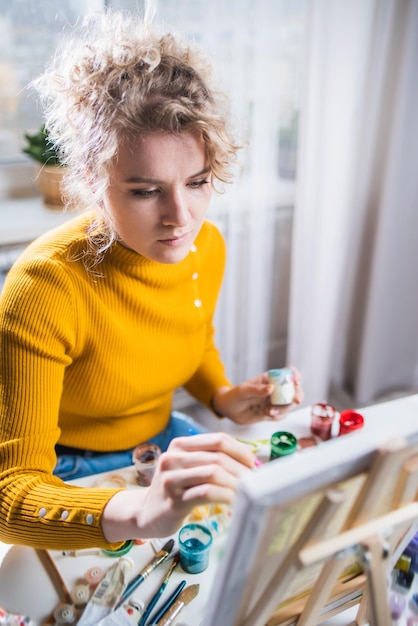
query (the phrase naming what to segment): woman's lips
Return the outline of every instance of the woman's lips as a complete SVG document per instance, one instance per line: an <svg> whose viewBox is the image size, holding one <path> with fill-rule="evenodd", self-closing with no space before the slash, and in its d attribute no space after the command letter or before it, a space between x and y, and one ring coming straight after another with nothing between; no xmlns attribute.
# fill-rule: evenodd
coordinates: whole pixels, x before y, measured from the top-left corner
<svg viewBox="0 0 418 626"><path fill-rule="evenodd" d="M186 233L186 234L169 238L165 239L160 239L159 242L165 245L172 247L178 247L183 246L185 242L186 242L188 237L188 233Z"/></svg>

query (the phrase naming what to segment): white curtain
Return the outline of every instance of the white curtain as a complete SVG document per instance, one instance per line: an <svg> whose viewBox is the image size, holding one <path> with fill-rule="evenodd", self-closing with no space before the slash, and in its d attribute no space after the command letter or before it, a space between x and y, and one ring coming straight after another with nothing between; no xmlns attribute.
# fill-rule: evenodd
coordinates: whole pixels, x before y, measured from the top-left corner
<svg viewBox="0 0 418 626"><path fill-rule="evenodd" d="M304 25L305 0L210 0L148 0L148 4L155 5L156 19L190 39L201 43L212 59L215 71L230 99L238 138L246 146L241 154L242 171L238 181L222 195L214 195L208 217L217 223L225 237L228 252L226 274L216 316L217 342L230 379L236 384L263 371L270 359L275 366L284 365L287 328L281 318L287 318L287 283L281 276L288 269L289 241L275 236L278 231L289 230L290 213L293 209L296 186L291 166L292 144L285 151L280 146L280 136L291 134L299 102L300 67ZM133 10L143 4L135 0L111 0L112 7ZM286 163L280 167L280 155Z"/></svg>
<svg viewBox="0 0 418 626"><path fill-rule="evenodd" d="M418 388L418 62L418 3L414 0L310 0L308 11L306 64L301 110L298 171L298 188L293 230L288 352L288 361L297 364L302 371L307 404L328 398L332 389L346 390L350 402L360 405L374 400L395 389L409 390Z"/></svg>

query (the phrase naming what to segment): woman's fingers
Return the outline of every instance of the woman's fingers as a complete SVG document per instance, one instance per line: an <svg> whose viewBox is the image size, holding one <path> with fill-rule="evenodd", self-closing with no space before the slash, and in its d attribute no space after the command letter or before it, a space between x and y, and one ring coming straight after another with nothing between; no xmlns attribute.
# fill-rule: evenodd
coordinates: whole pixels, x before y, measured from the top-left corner
<svg viewBox="0 0 418 626"><path fill-rule="evenodd" d="M237 461L232 457L222 452L192 451L186 454L179 451L171 451L163 454L160 463L161 471L170 471L184 468L185 469L190 468L194 469L205 466L220 466L235 476L239 476L244 472L248 470L248 466ZM254 467L255 459L253 454L252 467Z"/></svg>
<svg viewBox="0 0 418 626"><path fill-rule="evenodd" d="M225 433L208 433L185 437L180 437L175 439L171 442L167 452L187 453L196 452L206 452L221 453L230 459L248 468L254 468L255 459L248 447L238 441Z"/></svg>
<svg viewBox="0 0 418 626"><path fill-rule="evenodd" d="M228 503L232 502L239 478L242 473L255 466L255 457L246 445L223 433L207 433L190 437L177 438L172 441L167 451L160 456L157 469L152 482L150 489L160 488L164 498L169 499L177 512L183 511L185 506L189 507L208 502L217 502Z"/></svg>
<svg viewBox="0 0 418 626"><path fill-rule="evenodd" d="M207 484L199 485L187 489L184 493L183 502L192 507L207 503L208 502L213 502L221 504L232 504L234 500L236 492L235 488L233 489L224 486Z"/></svg>
<svg viewBox="0 0 418 626"><path fill-rule="evenodd" d="M163 482L164 490L170 497L184 499L183 494L190 489L200 487L202 496L208 490L208 486L213 486L235 490L237 485L238 479L236 475L230 473L221 466L213 464L205 465L198 468L194 467L187 468L166 472L162 478Z"/></svg>

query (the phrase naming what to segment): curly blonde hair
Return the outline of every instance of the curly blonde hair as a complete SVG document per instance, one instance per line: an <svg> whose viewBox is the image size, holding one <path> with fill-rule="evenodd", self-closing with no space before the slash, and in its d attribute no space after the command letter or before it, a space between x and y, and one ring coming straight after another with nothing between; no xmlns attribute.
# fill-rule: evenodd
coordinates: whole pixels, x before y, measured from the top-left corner
<svg viewBox="0 0 418 626"><path fill-rule="evenodd" d="M89 18L61 44L50 66L35 83L45 109L45 119L52 141L59 147L63 162L69 166L65 187L67 202L73 206L82 206L101 208L108 183L109 166L125 136L157 131L176 133L187 131L200 131L204 139L207 157L214 179L223 182L232 182L238 148L228 127L228 110L225 95L214 87L210 65L196 46L168 33L159 34L155 28L141 18L120 12L107 12ZM106 249L117 237L109 217L99 212L107 229Z"/></svg>

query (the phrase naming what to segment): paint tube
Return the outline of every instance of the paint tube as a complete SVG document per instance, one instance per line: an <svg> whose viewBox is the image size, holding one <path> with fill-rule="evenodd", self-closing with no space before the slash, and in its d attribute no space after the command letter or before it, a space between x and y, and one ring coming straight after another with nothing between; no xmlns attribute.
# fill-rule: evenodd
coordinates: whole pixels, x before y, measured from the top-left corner
<svg viewBox="0 0 418 626"><path fill-rule="evenodd" d="M114 609L119 600L122 593L127 584L129 575L132 568L132 560L121 557L108 571L97 587L85 608L82 616L78 622L78 626L93 626L108 616Z"/></svg>
<svg viewBox="0 0 418 626"><path fill-rule="evenodd" d="M115 611L103 618L96 626L137 626L140 618L144 610L144 603L139 600L134 600L132 599Z"/></svg>
<svg viewBox="0 0 418 626"><path fill-rule="evenodd" d="M13 625L15 624L16 626L20 625L29 626L36 626L36 623L29 617L18 614L8 612L0 606L0 624Z"/></svg>

